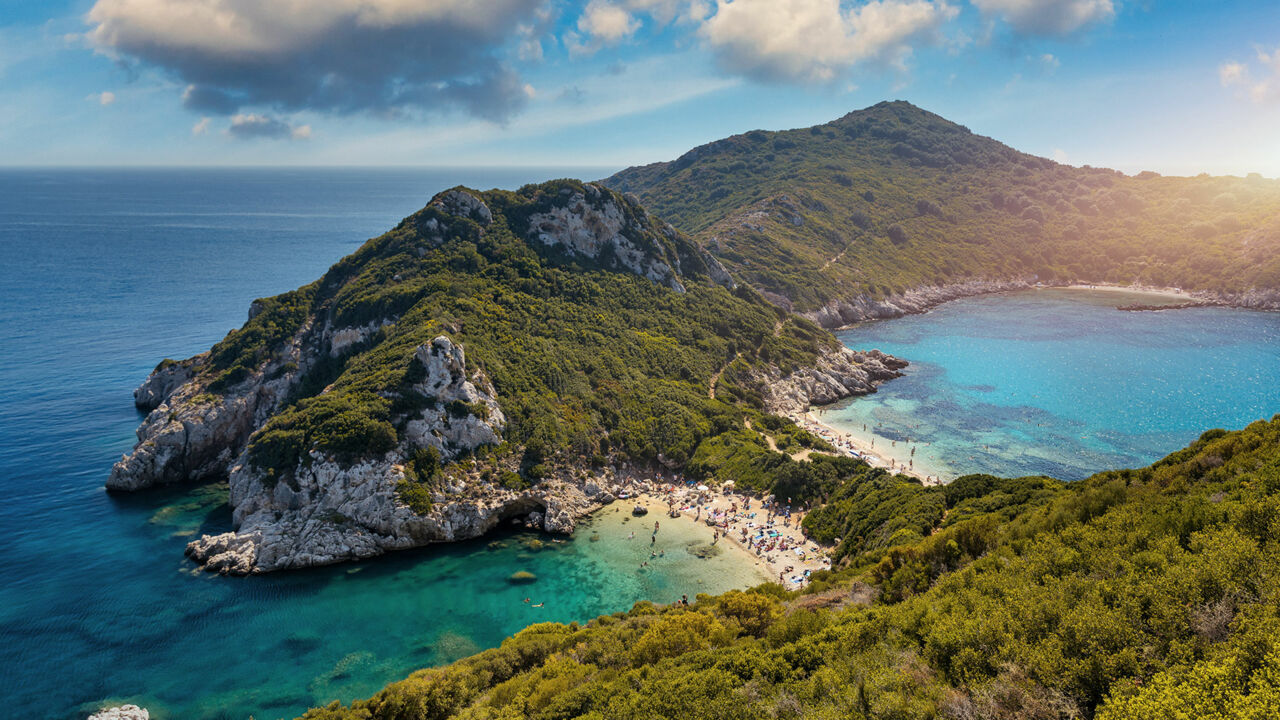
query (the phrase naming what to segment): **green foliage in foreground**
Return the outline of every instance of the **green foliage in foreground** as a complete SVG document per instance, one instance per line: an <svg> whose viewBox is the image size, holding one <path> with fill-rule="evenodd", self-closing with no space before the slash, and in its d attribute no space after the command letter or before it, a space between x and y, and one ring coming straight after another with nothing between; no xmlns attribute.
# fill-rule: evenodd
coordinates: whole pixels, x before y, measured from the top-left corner
<svg viewBox="0 0 1280 720"><path fill-rule="evenodd" d="M973 476L948 488L932 489L875 474L853 479L832 504L848 502L876 519L877 528L865 527L853 513L829 512L820 524L862 536L839 571L821 573L803 595L769 585L716 597L700 596L691 608L637 604L631 611L572 625L536 624L495 648L445 667L423 670L348 708L336 704L307 713L308 720L418 720L452 718L628 719L913 718L1260 718L1272 716L1280 694L1280 426L1279 416L1237 432L1210 431L1193 445L1145 469L1103 472L1079 483Z"/></svg>
<svg viewBox="0 0 1280 720"><path fill-rule="evenodd" d="M811 128L776 132L753 131L698 147L674 161L629 168L604 181L611 187L636 194L648 208L702 241L740 279L790 300L798 310L813 310L833 300L885 295L973 278L1132 283L1232 292L1280 286L1280 182L1259 177L1163 177L1150 172L1131 177L1108 169L1072 167L1022 153L904 102L886 102Z"/></svg>

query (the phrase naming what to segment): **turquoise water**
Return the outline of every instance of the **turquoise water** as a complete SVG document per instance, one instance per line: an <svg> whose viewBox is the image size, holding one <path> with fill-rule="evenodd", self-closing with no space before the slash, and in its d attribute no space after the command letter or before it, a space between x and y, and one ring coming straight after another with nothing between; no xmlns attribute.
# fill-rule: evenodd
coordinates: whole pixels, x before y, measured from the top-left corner
<svg viewBox="0 0 1280 720"><path fill-rule="evenodd" d="M573 540L533 549L530 536L508 534L471 543L400 553L359 564L232 580L194 572L181 550L195 534L230 529L225 484L109 497L101 488L112 462L131 446L138 421L130 393L159 359L199 353L243 321L250 300L310 283L339 258L423 205L435 191L458 184L509 187L554 176L602 176L607 170L515 170L95 171L0 171L0 394L0 669L0 695L11 718L80 719L108 700L139 702L162 720L291 718L313 704L365 696L416 668L449 661L489 646L532 622L580 620L625 609L641 598L668 602L686 593L715 592L759 581L755 571L727 557L696 559L687 552L678 527L664 528L660 540L668 556L642 571L648 542L629 540L625 513L608 513ZM507 577L520 569L538 575L532 585L512 585Z"/></svg>
<svg viewBox="0 0 1280 720"><path fill-rule="evenodd" d="M985 296L947 303L926 314L860 325L838 334L846 346L880 349L911 361L905 376L882 386L876 394L835 405L820 414L822 420L867 442L874 439L876 449L945 479L974 471L1006 475L1045 474L1064 479L1080 479L1103 469L1142 466L1186 445L1207 428L1235 429L1280 412L1280 314L1213 308L1152 312L1119 312L1116 305L1159 302L1150 296L1111 291L1053 289Z"/></svg>

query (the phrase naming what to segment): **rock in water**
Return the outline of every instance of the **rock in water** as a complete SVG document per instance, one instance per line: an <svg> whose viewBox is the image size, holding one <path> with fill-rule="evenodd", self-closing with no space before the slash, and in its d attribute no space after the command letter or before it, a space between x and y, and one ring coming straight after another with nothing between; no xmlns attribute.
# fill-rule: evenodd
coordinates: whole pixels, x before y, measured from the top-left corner
<svg viewBox="0 0 1280 720"><path fill-rule="evenodd" d="M509 576L508 581L513 584L529 584L537 581L537 576L531 572L525 571L518 571Z"/></svg>
<svg viewBox="0 0 1280 720"><path fill-rule="evenodd" d="M150 715L148 710L132 704L127 704L121 706L104 709L97 712L89 716L88 720L150 720Z"/></svg>
<svg viewBox="0 0 1280 720"><path fill-rule="evenodd" d="M648 510L642 505L635 505L631 513L636 516L642 516L647 514Z"/></svg>

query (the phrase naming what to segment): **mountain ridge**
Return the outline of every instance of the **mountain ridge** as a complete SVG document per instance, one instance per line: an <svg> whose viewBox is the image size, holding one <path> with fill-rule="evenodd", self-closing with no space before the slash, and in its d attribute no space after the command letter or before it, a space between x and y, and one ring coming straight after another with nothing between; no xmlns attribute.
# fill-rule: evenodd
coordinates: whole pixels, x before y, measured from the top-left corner
<svg viewBox="0 0 1280 720"><path fill-rule="evenodd" d="M1075 168L1021 152L904 101L884 102L813 127L781 131L755 130L699 146L672 161L627 168L601 182L637 196L639 201L697 239L738 277L781 306L831 328L867 319L917 312L954 297L1037 284L1101 283L1182 288L1206 302L1266 309L1280 309L1280 181L1259 178L1165 177L1149 172L1131 176L1104 168Z"/></svg>

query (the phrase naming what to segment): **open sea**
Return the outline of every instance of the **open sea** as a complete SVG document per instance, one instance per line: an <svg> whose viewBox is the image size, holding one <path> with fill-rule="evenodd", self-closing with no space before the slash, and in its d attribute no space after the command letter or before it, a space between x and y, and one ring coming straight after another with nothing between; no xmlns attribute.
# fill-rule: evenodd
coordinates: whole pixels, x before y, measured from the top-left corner
<svg viewBox="0 0 1280 720"><path fill-rule="evenodd" d="M672 601L682 595L753 585L765 579L733 557L695 558L686 546L710 540L672 522L659 537L667 557L640 571L650 545L625 512L604 512L568 543L511 532L468 543L404 552L357 564L235 580L200 573L183 557L183 547L194 535L231 529L224 484L108 496L102 487L112 463L131 447L140 418L130 393L160 359L198 354L244 321L251 299L292 289L318 278L330 265L425 204L435 192L456 185L509 188L554 177L601 177L608 169L527 170L0 170L0 544L0 693L8 718L80 720L106 703L136 702L159 720L290 719L312 705L364 697L415 669L472 655L533 622L582 620L630 608L636 600ZM519 569L535 573L537 582L518 586L507 579Z"/></svg>
<svg viewBox="0 0 1280 720"><path fill-rule="evenodd" d="M1237 429L1280 412L1280 313L1211 308L1121 313L1116 306L1170 302L1156 296L1108 290L1042 289L964 299L947 303L923 315L861 324L838 334L846 346L879 349L911 361L904 377L886 383L875 394L838 403L817 413L823 421L874 446L876 450L945 480L976 472L1015 476L1043 474L1072 481L1106 469L1145 466L1186 445L1210 428Z"/></svg>

